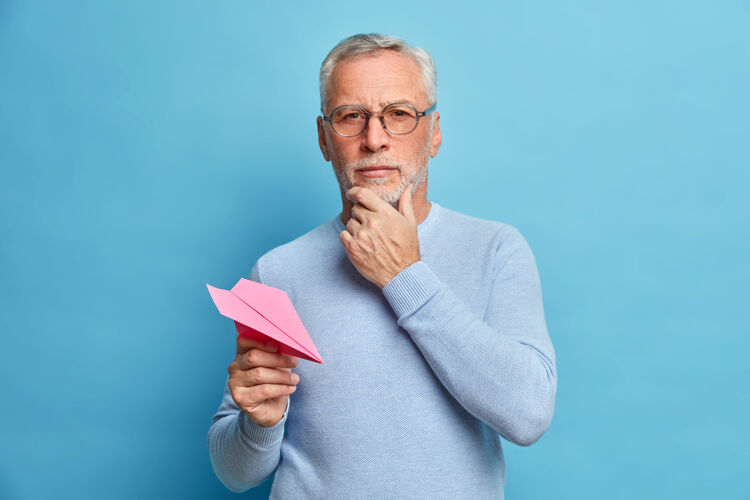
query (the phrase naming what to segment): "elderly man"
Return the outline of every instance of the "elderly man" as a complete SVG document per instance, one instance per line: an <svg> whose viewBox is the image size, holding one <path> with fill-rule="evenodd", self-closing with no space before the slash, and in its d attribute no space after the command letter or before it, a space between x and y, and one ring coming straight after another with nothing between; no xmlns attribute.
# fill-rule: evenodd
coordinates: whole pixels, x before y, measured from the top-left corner
<svg viewBox="0 0 750 500"><path fill-rule="evenodd" d="M525 447L538 440L551 423L557 386L555 354L546 329L539 278L533 254L519 231L510 225L466 216L427 200L427 164L441 146L440 117L436 109L435 69L430 55L396 38L373 34L353 36L340 42L323 61L320 74L322 116L317 118L318 138L323 157L332 164L341 189L343 212L312 231L263 255L251 270L250 279L286 290L325 363L301 363L272 346L239 337L223 398L208 433L208 451L216 474L231 491L242 492L263 482L275 472L270 498L503 498L505 464L500 437Z"/></svg>

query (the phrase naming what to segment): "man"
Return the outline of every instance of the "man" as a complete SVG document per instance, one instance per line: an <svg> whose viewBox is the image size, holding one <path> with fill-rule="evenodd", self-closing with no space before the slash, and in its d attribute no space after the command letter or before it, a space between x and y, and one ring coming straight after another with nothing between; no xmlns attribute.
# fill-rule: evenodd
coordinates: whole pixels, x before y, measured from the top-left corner
<svg viewBox="0 0 750 500"><path fill-rule="evenodd" d="M223 399L207 435L214 472L229 489L238 493L261 483L276 472L270 498L503 498L505 464L499 436L522 446L533 444L546 431L552 418L557 383L554 351L546 329L539 279L533 255L522 235L512 226L462 215L427 200L427 163L441 148L440 117L436 110L435 72L431 57L425 51L405 45L401 39L374 34L353 36L339 43L324 60L320 74L322 116L317 120L319 144L324 158L332 164L341 189L342 214L302 236L263 255L253 267L250 279L286 290L325 363L301 363L273 347L239 337Z"/></svg>

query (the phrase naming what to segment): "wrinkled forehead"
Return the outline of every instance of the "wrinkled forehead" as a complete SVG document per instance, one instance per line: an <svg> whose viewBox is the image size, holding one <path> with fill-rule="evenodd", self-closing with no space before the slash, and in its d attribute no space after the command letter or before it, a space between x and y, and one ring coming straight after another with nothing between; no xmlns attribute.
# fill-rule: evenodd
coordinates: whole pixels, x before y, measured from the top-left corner
<svg viewBox="0 0 750 500"><path fill-rule="evenodd" d="M426 106L427 101L423 78L417 63L407 56L391 51L384 51L376 54L344 59L337 64L331 75L328 90L328 110L341 105L348 104L360 105L373 109L380 109L386 105L396 102L407 102L418 107Z"/></svg>

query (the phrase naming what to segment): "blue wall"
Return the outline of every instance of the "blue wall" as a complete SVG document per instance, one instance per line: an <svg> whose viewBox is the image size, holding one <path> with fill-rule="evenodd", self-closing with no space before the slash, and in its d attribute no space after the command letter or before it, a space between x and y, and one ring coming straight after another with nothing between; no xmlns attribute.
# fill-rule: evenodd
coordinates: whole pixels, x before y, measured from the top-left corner
<svg viewBox="0 0 750 500"><path fill-rule="evenodd" d="M0 498L234 498L212 475L204 437L219 400L234 347L233 324L216 312L203 283L230 287L266 251L330 219L341 208L335 178L316 143L317 71L324 54L339 40L353 33L376 31L398 35L431 51L437 62L443 147L430 166L430 198L455 210L516 225L529 241L539 265L549 329L558 356L559 388L555 418L547 434L530 449L507 444L507 498L746 498L750 407L747 314L750 242L748 223L750 80L750 4L746 1L688 2L497 2L469 7L467 2L291 3L219 2L1 2L0 6L0 304L1 350ZM269 482L246 497L266 498Z"/></svg>

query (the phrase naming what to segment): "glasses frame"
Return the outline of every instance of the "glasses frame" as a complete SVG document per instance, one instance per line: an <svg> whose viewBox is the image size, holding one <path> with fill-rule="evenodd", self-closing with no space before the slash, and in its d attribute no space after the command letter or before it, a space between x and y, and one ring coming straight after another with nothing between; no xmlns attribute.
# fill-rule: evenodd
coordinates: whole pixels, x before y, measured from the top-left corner
<svg viewBox="0 0 750 500"><path fill-rule="evenodd" d="M424 111L419 112L416 107L408 103L403 102L399 103L393 103L384 107L381 113L373 113L361 106L357 105L343 105L333 109L329 115L322 114L323 121L328 121L336 134L343 137L354 137L359 135L366 131L369 126L370 118L374 116L379 118L381 125L385 131L392 135L405 135L414 131L418 126L420 118L436 110L437 103L436 102ZM413 128L407 132L393 132L386 127L384 117L382 113L391 106L408 106L414 110L416 118L415 123ZM336 128L332 121L332 116L340 109L350 107L355 108L362 111L365 116L365 123L363 129L358 133L349 135L340 133Z"/></svg>

